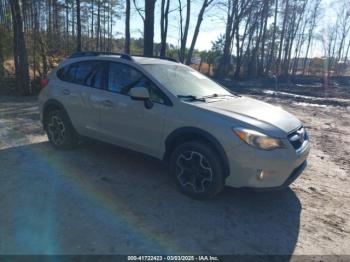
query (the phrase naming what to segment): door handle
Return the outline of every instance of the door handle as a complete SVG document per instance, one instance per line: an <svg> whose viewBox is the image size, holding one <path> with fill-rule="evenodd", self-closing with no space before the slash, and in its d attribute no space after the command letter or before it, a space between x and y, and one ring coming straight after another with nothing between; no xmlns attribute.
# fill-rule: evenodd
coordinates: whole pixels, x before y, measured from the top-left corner
<svg viewBox="0 0 350 262"><path fill-rule="evenodd" d="M70 95L70 91L67 89L63 89L63 94L66 95Z"/></svg>
<svg viewBox="0 0 350 262"><path fill-rule="evenodd" d="M105 100L102 102L104 106L112 107L113 106L113 102L109 100Z"/></svg>

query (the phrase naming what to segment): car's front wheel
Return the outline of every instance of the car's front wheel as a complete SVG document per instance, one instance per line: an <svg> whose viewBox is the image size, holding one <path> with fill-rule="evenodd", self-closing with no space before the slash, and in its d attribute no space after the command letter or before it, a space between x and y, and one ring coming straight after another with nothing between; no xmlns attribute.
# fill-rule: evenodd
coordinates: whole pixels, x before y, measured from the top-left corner
<svg viewBox="0 0 350 262"><path fill-rule="evenodd" d="M77 135L67 115L63 111L59 110L54 110L49 112L45 120L44 125L46 131L50 142L52 146L58 149L70 149L74 147L77 143Z"/></svg>
<svg viewBox="0 0 350 262"><path fill-rule="evenodd" d="M193 198L201 200L212 198L223 190L225 181L222 165L220 159L213 148L208 143L197 141L190 141L192 142L187 142L177 147L172 154L170 160L170 170L175 179L178 186L183 193Z"/></svg>

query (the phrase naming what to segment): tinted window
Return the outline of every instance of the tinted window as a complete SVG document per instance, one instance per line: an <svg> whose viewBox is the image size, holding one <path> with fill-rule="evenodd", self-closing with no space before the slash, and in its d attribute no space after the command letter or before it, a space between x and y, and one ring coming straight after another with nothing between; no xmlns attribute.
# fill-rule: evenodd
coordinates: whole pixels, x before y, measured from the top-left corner
<svg viewBox="0 0 350 262"><path fill-rule="evenodd" d="M130 88L134 86L141 80L142 76L142 75L135 70L134 71L131 67L116 63L110 63L109 72L109 90L115 92L124 94L128 94Z"/></svg>
<svg viewBox="0 0 350 262"><path fill-rule="evenodd" d="M68 65L60 69L59 70L57 74L58 78L64 81L73 82L75 78L76 68L77 68L76 64L72 64L74 65Z"/></svg>
<svg viewBox="0 0 350 262"><path fill-rule="evenodd" d="M78 84L92 87L102 89L103 85L104 73L104 63L97 61L84 61L86 62L81 62L66 66L60 69L57 73L58 78L62 80Z"/></svg>
<svg viewBox="0 0 350 262"><path fill-rule="evenodd" d="M75 79L74 81L76 84L85 85L86 82L93 72L94 68L96 67L96 63L94 62L82 62L77 64L78 65L76 70Z"/></svg>
<svg viewBox="0 0 350 262"><path fill-rule="evenodd" d="M155 85L141 73L135 69L129 66L119 63L110 63L109 69L108 90L114 92L123 94L128 95L131 88L136 87L144 87L148 89L150 93L151 101L159 103L164 103L164 97Z"/></svg>
<svg viewBox="0 0 350 262"><path fill-rule="evenodd" d="M100 62L96 62L96 63L94 67L86 79L85 85L96 88L101 89L103 88L104 72L105 72L104 67L104 63Z"/></svg>

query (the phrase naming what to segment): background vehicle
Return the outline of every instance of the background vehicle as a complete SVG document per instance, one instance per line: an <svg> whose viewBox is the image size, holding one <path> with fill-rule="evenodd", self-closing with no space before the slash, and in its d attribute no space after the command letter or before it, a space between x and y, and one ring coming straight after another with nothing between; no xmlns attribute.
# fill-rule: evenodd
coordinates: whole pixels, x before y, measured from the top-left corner
<svg viewBox="0 0 350 262"><path fill-rule="evenodd" d="M46 84L39 96L41 119L52 145L59 149L73 148L80 136L86 136L147 154L168 162L172 174L181 191L194 198L203 199L212 197L222 191L225 184L236 187L271 188L287 186L296 179L306 166L306 160L310 148L307 133L299 120L281 109L253 99L236 95L227 90L191 68L167 59L133 57L123 54L85 53L78 53L61 63L59 67L51 73Z"/></svg>

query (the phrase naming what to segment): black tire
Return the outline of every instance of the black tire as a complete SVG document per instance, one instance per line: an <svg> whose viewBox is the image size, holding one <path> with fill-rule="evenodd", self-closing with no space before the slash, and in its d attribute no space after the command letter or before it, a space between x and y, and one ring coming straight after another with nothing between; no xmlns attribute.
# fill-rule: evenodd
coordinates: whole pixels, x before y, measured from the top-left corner
<svg viewBox="0 0 350 262"><path fill-rule="evenodd" d="M46 119L45 117L44 127L47 134L49 140L51 144L54 148L62 150L66 150L74 148L77 144L78 140L78 136L73 127L68 117L64 111L60 110L53 110L48 113Z"/></svg>
<svg viewBox="0 0 350 262"><path fill-rule="evenodd" d="M181 192L190 197L199 200L204 200L212 198L222 191L224 189L225 181L224 170L219 157L215 150L207 143L199 141L190 141L192 142L187 142L180 145L174 150L170 158L170 171L174 178Z"/></svg>

